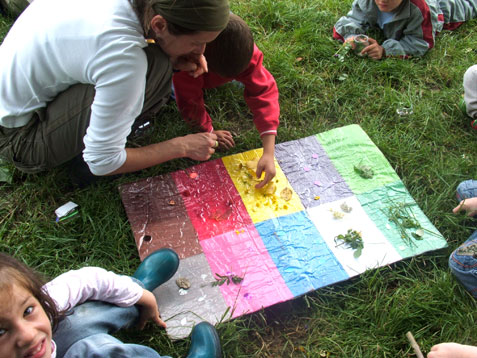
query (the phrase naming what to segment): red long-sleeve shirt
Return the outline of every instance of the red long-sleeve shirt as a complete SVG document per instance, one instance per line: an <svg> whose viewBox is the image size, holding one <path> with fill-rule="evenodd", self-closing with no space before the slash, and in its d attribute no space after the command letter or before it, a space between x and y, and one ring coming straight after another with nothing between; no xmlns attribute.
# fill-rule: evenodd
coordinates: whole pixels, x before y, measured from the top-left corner
<svg viewBox="0 0 477 358"><path fill-rule="evenodd" d="M261 136L265 134L271 134L276 135L279 122L280 109L278 100L279 96L278 89L274 78L266 68L262 65L263 59L263 53L254 44L254 51L249 65L247 69L234 78L225 78L210 72L202 75L195 79L185 72L178 72L173 75L173 82L177 105L182 117L187 121L199 127L201 130L210 132L213 131L212 120L205 108L203 93L203 89L214 88L234 80L241 82L244 86L244 98L253 115L253 121Z"/></svg>

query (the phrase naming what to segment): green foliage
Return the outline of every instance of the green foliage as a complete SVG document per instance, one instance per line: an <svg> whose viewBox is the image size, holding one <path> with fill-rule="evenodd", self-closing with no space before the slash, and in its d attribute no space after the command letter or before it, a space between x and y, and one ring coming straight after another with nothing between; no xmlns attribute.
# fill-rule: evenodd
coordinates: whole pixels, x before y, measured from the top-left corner
<svg viewBox="0 0 477 358"><path fill-rule="evenodd" d="M401 357L413 355L404 333L411 331L425 353L435 344L446 340L477 345L477 309L475 300L461 288L447 268L448 255L475 230L475 221L451 213L455 204L455 188L460 181L476 177L475 133L457 106L463 93L462 80L465 70L476 61L477 38L476 19L451 32L445 31L438 35L435 47L421 59L372 61L348 54L342 63L332 56L341 48L331 37L333 24L350 9L351 0L236 0L231 3L232 10L246 20L252 28L256 42L264 53L264 63L276 79L280 91L281 121L277 141L282 143L348 124L359 124L385 155L423 211L448 241L450 248L365 273L345 282L322 289L295 300L274 306L257 313L218 325L226 357L319 357L323 354L333 357ZM193 160L180 159L112 181L104 181L83 190L70 187L66 165L47 173L27 175L13 169L12 183L0 183L0 250L15 255L51 278L69 269L90 265L99 266L125 274L132 274L139 263L136 245L117 190L119 184L169 172L196 164ZM206 102L216 128L231 130L235 135L236 147L226 153L216 153L214 158L260 147L261 143L242 95L242 89L232 83L206 93ZM163 354L185 356L189 341L170 342L162 330L150 325L145 332L130 331L120 335L125 341L146 344ZM156 117L154 134L137 145L184 135L190 132L172 102ZM79 205L79 214L59 223L55 222L54 209L71 200ZM395 111L399 102L412 102L413 115L399 117ZM0 39L5 35L12 23L11 19L0 18Z"/></svg>

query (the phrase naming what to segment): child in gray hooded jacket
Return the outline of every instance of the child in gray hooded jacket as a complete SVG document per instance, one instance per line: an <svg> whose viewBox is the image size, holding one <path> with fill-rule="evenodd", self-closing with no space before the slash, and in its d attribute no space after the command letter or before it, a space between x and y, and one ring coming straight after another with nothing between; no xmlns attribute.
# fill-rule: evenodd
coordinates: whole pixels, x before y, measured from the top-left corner
<svg viewBox="0 0 477 358"><path fill-rule="evenodd" d="M382 30L385 39L380 45L374 38L369 38L369 45L361 51L361 55L366 55L373 59L378 60L384 57L395 56L406 58L410 56L421 56L434 46L435 36L444 29L453 30L466 21L477 16L477 0L354 0L351 11L345 16L341 17L335 25L333 31L333 37L338 40L352 43L356 34L365 34L369 28L377 28Z"/></svg>

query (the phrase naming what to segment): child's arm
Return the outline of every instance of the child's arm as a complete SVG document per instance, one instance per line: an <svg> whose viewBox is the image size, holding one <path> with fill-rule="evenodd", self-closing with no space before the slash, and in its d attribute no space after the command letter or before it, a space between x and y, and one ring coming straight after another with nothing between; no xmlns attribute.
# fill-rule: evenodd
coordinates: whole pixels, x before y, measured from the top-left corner
<svg viewBox="0 0 477 358"><path fill-rule="evenodd" d="M196 78L191 77L187 72L178 72L173 75L174 94L175 93L177 107L180 112L183 119L193 127L204 132L213 132L212 120L206 110L203 96L204 76L200 76Z"/></svg>
<svg viewBox="0 0 477 358"><path fill-rule="evenodd" d="M370 2L375 0L355 0L352 5L352 9L349 11L347 15L340 18L335 25L333 29L333 38L343 42L353 37L353 35L366 33L369 27L368 17L371 10L371 6Z"/></svg>
<svg viewBox="0 0 477 358"><path fill-rule="evenodd" d="M44 286L44 290L49 294L56 303L59 310L70 309L88 300L97 300L107 302L125 307L134 305L140 300L143 295L143 289L128 276L122 276L98 267L85 267L78 270L74 270L64 273L48 283Z"/></svg>
<svg viewBox="0 0 477 358"><path fill-rule="evenodd" d="M260 188L270 182L276 174L274 159L275 139L279 122L280 109L278 88L275 79L271 74L263 65L263 53L254 44L254 51L249 65L247 69L236 78L244 84L244 97L247 104L253 114L254 123L261 136L263 147L263 154L257 165L256 175L259 177L265 172L265 179L255 187Z"/></svg>
<svg viewBox="0 0 477 358"><path fill-rule="evenodd" d="M276 175L276 171L274 159L275 143L275 135L271 134L262 136L263 150L262 156L258 162L256 174L259 179L264 171L265 175L264 180L257 184L256 187L257 189L261 188L271 181Z"/></svg>
<svg viewBox="0 0 477 358"><path fill-rule="evenodd" d="M442 343L433 346L427 356L427 358L473 358L477 357L477 347L474 346L464 345L456 343Z"/></svg>
<svg viewBox="0 0 477 358"><path fill-rule="evenodd" d="M144 289L142 296L136 304L136 305L140 306L140 315L138 323L138 328L142 330L147 322L151 320L161 327L166 328L166 323L161 319L155 297L150 291Z"/></svg>

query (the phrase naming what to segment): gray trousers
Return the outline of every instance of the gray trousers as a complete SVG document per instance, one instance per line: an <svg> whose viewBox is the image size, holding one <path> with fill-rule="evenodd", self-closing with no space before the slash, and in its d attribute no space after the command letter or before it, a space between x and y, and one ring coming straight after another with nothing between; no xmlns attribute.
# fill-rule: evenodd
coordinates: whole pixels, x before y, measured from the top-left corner
<svg viewBox="0 0 477 358"><path fill-rule="evenodd" d="M60 165L81 154L84 148L83 138L89 125L91 113L91 107L95 94L94 85L76 84L61 93L45 107L35 112L28 124L19 128L10 128L0 127L0 157L14 164L16 168L27 173L34 173L46 170ZM150 45L144 49L147 56L148 65L144 105L140 117L153 115L169 100L171 89L172 66L166 54L157 45Z"/></svg>

